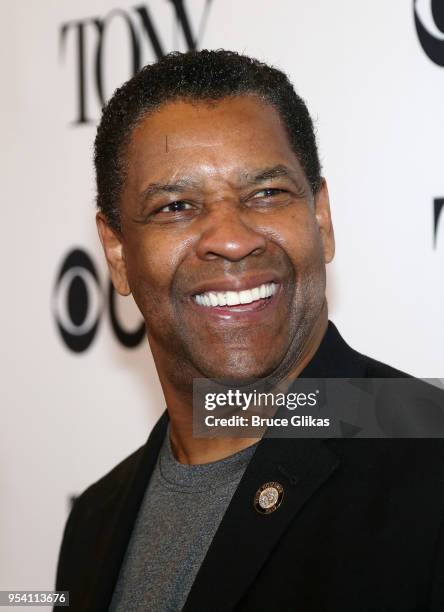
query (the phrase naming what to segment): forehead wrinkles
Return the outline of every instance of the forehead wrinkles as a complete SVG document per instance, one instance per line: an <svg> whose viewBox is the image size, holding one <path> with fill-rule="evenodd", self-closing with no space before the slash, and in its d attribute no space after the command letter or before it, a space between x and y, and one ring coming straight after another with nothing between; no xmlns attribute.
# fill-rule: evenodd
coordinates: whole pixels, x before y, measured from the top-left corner
<svg viewBox="0 0 444 612"><path fill-rule="evenodd" d="M176 112L178 108L173 106L167 107L151 116L146 117L135 129L130 147L129 179L133 189L140 193L152 183L164 184L181 182L185 179L202 184L218 184L234 188L249 182L249 176L254 174L254 167L264 167L284 163L299 175L300 171L298 159L291 147L285 132L275 124L280 123L279 116L268 108L264 117L264 106L255 104L246 111L232 113L230 107L226 113L213 113L211 109L205 107L198 113L188 106L184 115Z"/></svg>
<svg viewBox="0 0 444 612"><path fill-rule="evenodd" d="M225 99L214 105L209 105L203 102L193 104L185 101L168 103L144 117L136 126L131 137L132 144L139 148L149 148L154 152L197 147L208 148L229 145L232 141L241 140L275 139L279 132L286 137L286 130L278 113L273 107L254 98L245 98Z"/></svg>
<svg viewBox="0 0 444 612"><path fill-rule="evenodd" d="M176 130L155 132L147 136L141 134L132 139L132 143L129 151L136 158L144 158L148 156L165 156L164 161L171 161L167 158L176 154L186 153L195 154L201 152L206 156L214 150L214 155L227 156L231 147L238 147L240 142L243 147L270 141L271 134L256 132L252 130L240 130L234 129L227 130L220 129L202 135L198 130Z"/></svg>
<svg viewBox="0 0 444 612"><path fill-rule="evenodd" d="M233 155L228 138L224 139L219 132L219 139L209 141L194 135L187 139L183 134L169 133L155 134L145 137L141 134L134 138L128 152L129 166L130 173L136 180L150 177L157 182L171 182L187 176L211 176L220 173L226 174L230 173L233 165Z"/></svg>

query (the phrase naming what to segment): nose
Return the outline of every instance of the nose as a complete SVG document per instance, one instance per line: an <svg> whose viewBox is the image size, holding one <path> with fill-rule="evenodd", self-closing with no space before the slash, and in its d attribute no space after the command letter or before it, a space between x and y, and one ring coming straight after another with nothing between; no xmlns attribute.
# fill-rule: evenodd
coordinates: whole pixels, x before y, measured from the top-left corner
<svg viewBox="0 0 444 612"><path fill-rule="evenodd" d="M237 208L219 203L218 210L208 213L203 230L198 241L196 251L199 258L206 260L221 258L232 261L239 261L250 255L259 255L266 250L266 237L250 224L246 220Z"/></svg>

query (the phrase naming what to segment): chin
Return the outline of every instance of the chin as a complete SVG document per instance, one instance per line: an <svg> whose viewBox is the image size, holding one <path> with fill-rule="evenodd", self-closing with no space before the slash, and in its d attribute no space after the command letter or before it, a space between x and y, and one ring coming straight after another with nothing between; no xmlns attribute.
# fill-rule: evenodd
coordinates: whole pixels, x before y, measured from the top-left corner
<svg viewBox="0 0 444 612"><path fill-rule="evenodd" d="M247 384L257 379L262 379L268 376L274 372L273 365L264 364L264 359L260 363L249 360L247 364L241 359L236 359L234 363L230 359L226 364L220 361L213 363L205 362L200 370L206 378L217 379L222 379L226 381L233 381L233 383L238 383Z"/></svg>

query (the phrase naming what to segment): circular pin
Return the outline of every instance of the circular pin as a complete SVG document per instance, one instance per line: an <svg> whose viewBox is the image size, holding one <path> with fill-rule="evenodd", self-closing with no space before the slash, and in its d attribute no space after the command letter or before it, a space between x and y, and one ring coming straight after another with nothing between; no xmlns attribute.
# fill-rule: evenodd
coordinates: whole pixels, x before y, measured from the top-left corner
<svg viewBox="0 0 444 612"><path fill-rule="evenodd" d="M255 494L254 505L256 511L262 514L269 514L275 511L280 505L282 501L284 491L282 485L277 482L267 482L261 486Z"/></svg>

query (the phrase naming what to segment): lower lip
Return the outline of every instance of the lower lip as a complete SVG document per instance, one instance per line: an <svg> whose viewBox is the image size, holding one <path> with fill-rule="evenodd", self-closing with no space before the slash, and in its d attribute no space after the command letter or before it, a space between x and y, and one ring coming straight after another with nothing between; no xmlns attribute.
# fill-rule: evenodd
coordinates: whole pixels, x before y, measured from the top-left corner
<svg viewBox="0 0 444 612"><path fill-rule="evenodd" d="M212 307L202 306L196 303L193 297L191 303L201 316L207 316L230 321L246 321L251 322L264 316L269 314L275 307L280 293L281 286L278 285L276 292L270 297L257 300L248 304L239 304L235 306L218 306Z"/></svg>

